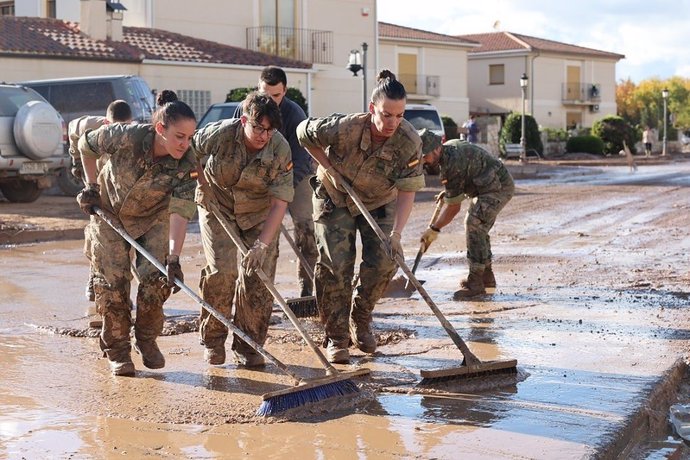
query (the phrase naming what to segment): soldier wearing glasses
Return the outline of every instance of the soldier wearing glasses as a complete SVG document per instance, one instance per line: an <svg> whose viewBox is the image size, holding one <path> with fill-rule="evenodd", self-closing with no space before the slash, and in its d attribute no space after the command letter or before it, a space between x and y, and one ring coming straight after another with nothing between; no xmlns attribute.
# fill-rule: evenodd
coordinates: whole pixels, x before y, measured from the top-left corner
<svg viewBox="0 0 690 460"><path fill-rule="evenodd" d="M243 101L242 117L215 122L197 131L191 144L198 159L206 160L204 172L213 193L209 197L200 186L197 190L197 198L202 241L207 263L201 274L200 287L202 298L229 318L231 313L233 299L237 300L233 323L260 344L265 342L273 303L271 295L255 272L260 266L269 277L274 277L277 259L278 231L288 205L294 196L291 150L289 144L277 130L281 127L281 114L278 106L268 95L252 92ZM202 308L200 326L200 339L205 348L205 360L214 366L225 363L225 343L228 333L227 328ZM203 207L212 200L250 249L237 268L237 249L210 210ZM235 336L232 346L238 364L248 367L263 366L264 359L239 338Z"/></svg>

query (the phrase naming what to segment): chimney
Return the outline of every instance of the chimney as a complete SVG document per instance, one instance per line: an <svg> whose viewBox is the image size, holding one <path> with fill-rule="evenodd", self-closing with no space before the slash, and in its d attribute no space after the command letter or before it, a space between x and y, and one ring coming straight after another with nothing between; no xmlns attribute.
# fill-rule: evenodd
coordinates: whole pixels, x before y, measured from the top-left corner
<svg viewBox="0 0 690 460"><path fill-rule="evenodd" d="M118 41L123 41L123 15L122 11L117 10L113 10L109 7L107 11L107 25L106 29L107 33L107 38L111 40Z"/></svg>
<svg viewBox="0 0 690 460"><path fill-rule="evenodd" d="M94 40L104 40L107 38L106 17L106 0L81 0L80 30Z"/></svg>

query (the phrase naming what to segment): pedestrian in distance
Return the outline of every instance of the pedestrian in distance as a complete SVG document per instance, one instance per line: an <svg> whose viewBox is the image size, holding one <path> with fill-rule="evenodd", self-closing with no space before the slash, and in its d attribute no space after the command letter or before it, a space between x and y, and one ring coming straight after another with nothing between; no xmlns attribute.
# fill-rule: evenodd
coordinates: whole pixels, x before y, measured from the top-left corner
<svg viewBox="0 0 690 460"><path fill-rule="evenodd" d="M202 298L225 316L230 318L234 298L235 303L234 324L262 346L265 342L274 299L256 272L260 267L271 280L275 274L278 251L278 232L289 202L293 200L293 165L290 145L278 131L281 126L281 114L278 105L267 95L253 91L243 100L241 117L224 120L209 124L195 133L192 145L198 159L206 160L204 176L209 186L197 188L197 201L200 205L199 218L206 265L201 274L200 287ZM211 365L224 364L226 357L225 343L229 329L203 308L200 318L200 341L204 348L204 359ZM236 335L231 344L237 363L246 367L264 366L264 358ZM211 202L250 249L242 260L238 270L237 247L212 211Z"/></svg>
<svg viewBox="0 0 690 460"><path fill-rule="evenodd" d="M642 142L644 143L645 151L645 156L650 158L652 153L653 131L649 126L645 126L642 136Z"/></svg>
<svg viewBox="0 0 690 460"><path fill-rule="evenodd" d="M326 356L332 363L349 363L349 339L363 352L374 353L377 343L371 329L372 312L396 270L395 255L402 255L401 234L410 214L416 191L424 186L421 156L421 141L412 125L403 118L406 100L405 88L389 70L382 70L372 93L368 112L307 119L299 125L297 131L300 142L319 163L316 176L312 179L315 231L319 253L315 270L315 292L321 321L325 329ZM390 234L390 247L385 247L342 186L344 180L350 185L383 231ZM354 299L352 284L356 251L355 242L358 231L362 242L362 259Z"/></svg>
<svg viewBox="0 0 690 460"><path fill-rule="evenodd" d="M272 98L280 110L282 123L278 130L289 143L292 156L293 168L294 199L287 206L294 225L294 239L299 250L309 265L308 270L298 258L297 271L300 288L300 297L312 296L313 292L313 283L308 273L313 271L317 256L316 244L314 234L314 225L312 217L312 191L308 180L314 173L314 165L311 157L308 153L299 143L296 132L298 124L307 118L302 108L287 96L287 77L285 71L279 67L269 66L263 69L259 77L258 90ZM233 117L238 118L242 117L242 107L239 105Z"/></svg>
<svg viewBox="0 0 690 460"><path fill-rule="evenodd" d="M466 140L470 143L474 144L478 142L478 135L480 131L479 125L476 123L475 115L471 115L469 119L465 123L463 127L466 129Z"/></svg>
<svg viewBox="0 0 690 460"><path fill-rule="evenodd" d="M175 278L184 281L179 259L186 235L187 221L193 217L196 209L193 199L197 173L195 162L189 146L196 124L196 118L192 110L171 91L165 90L158 95L158 107L150 124L129 125L109 124L95 130L88 130L79 138L78 145L87 184L76 198L81 208L86 214L94 214L96 206L117 218L129 235L158 260L165 260L167 278L163 277L156 267L145 258L137 255L135 264L139 279L136 301L136 319L134 323L135 349L142 357L144 366L155 370L165 366L165 359L156 342L164 323L163 305L172 292L179 290L174 284ZM131 359L130 331L132 324L129 295L132 278L130 254L131 245L104 220L95 218L93 228L92 262L95 269L94 286L96 304L103 321L99 345L107 356L112 373L119 376L134 376L135 367ZM97 158L107 154L111 157L97 176Z"/></svg>
<svg viewBox="0 0 690 460"><path fill-rule="evenodd" d="M480 147L460 140L450 140L443 144L441 138L432 132L426 129L419 132L423 142L424 162L433 165L439 165L441 181L445 189L445 207L435 222L428 227L419 240L425 245L425 252L438 237L442 229L451 222L461 209L462 200L469 199L470 203L465 218L467 257L469 265L469 276L461 281L459 290L454 292L454 301L486 294L486 288L496 288L496 282L492 266L493 255L491 248L489 233L499 213L511 199L514 193L514 183L510 174L501 161Z"/></svg>
<svg viewBox="0 0 690 460"><path fill-rule="evenodd" d="M123 100L115 100L108 105L106 112L106 116L82 116L71 121L68 126L69 147L69 151L72 163L71 173L75 177L83 181L83 167L80 154L77 146L79 138L88 130L98 129L101 126L113 123L122 123L126 124L131 123L133 118L131 108L127 102ZM91 261L92 233L93 222L96 216L90 216L90 222L84 229L85 242L84 249L84 254L90 262ZM95 296L93 287L94 273L94 268L91 267L85 293L86 298L93 303ZM96 174L98 174L105 163L109 159L107 154L103 154L97 161L97 169Z"/></svg>

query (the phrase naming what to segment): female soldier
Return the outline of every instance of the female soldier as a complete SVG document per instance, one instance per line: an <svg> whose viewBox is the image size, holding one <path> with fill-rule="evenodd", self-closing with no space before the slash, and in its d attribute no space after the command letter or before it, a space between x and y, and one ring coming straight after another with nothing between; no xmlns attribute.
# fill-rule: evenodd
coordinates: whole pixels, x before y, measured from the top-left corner
<svg viewBox="0 0 690 460"><path fill-rule="evenodd" d="M327 337L327 357L331 362L346 363L350 360L348 349L350 338L360 350L372 354L376 348L376 340L371 331L372 310L396 271L395 253L402 254L400 238L413 204L415 192L424 186L421 157L421 141L414 128L403 117L406 100L405 88L389 70L383 70L378 77L378 82L372 93L369 112L306 120L297 127L300 142L320 164L313 180L315 231L319 255L315 271L316 298ZM385 248L340 184L346 179L384 232L390 232L391 247ZM356 296L352 299L352 280L356 253L355 238L358 230L362 241L362 260Z"/></svg>
<svg viewBox="0 0 690 460"><path fill-rule="evenodd" d="M294 194L290 145L277 130L281 127L281 113L275 102L267 95L254 92L245 97L242 116L209 124L194 135L192 146L197 158L208 158L204 171L209 189L199 187L197 201L205 208L198 208L203 245L207 263L201 274L200 287L203 298L226 316L230 316L233 299L236 295L234 323L261 345L265 342L273 303L271 294L254 272L260 267L272 279L275 273L278 245L277 233L288 205ZM209 364L218 365L225 363L225 341L229 330L220 322L202 308L200 324L200 339L205 348L204 358ZM213 202L229 223L251 249L244 258L239 273L236 260L237 248L208 206L209 201ZM235 335L232 348L239 364L248 367L263 366L263 358Z"/></svg>
<svg viewBox="0 0 690 460"><path fill-rule="evenodd" d="M76 198L84 213L94 214L93 206L98 206L118 217L126 231L158 260L164 259L167 266L167 283L157 269L141 255L137 255L136 266L140 279L136 301L135 350L141 354L144 366L154 369L165 367L165 360L156 343L164 322L163 303L169 297L175 278L183 279L179 259L186 232L187 221L194 215L195 162L189 146L196 124L194 112L172 92L165 90L158 97L159 108L154 114L152 124L128 125L106 125L94 131L88 130L78 142L87 184ZM94 287L97 307L103 318L100 346L107 356L113 375L133 376L135 372L130 353L130 329L132 321L130 311L129 287L132 277L130 267L130 245L103 220L97 218L94 223L93 262L96 271ZM101 154L110 154L110 160L96 177L96 161Z"/></svg>

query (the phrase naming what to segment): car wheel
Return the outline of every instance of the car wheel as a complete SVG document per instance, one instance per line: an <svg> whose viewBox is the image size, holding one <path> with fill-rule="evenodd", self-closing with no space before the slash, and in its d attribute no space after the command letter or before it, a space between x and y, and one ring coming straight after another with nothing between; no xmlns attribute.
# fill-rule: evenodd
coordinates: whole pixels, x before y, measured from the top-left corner
<svg viewBox="0 0 690 460"><path fill-rule="evenodd" d="M74 176L71 172L69 168L62 168L58 174L56 180L58 187L62 193L68 196L76 196L84 187L84 182L80 179Z"/></svg>
<svg viewBox="0 0 690 460"><path fill-rule="evenodd" d="M14 180L6 182L0 184L0 190L7 200L14 203L28 203L36 201L42 193L42 189L38 185L36 181Z"/></svg>

